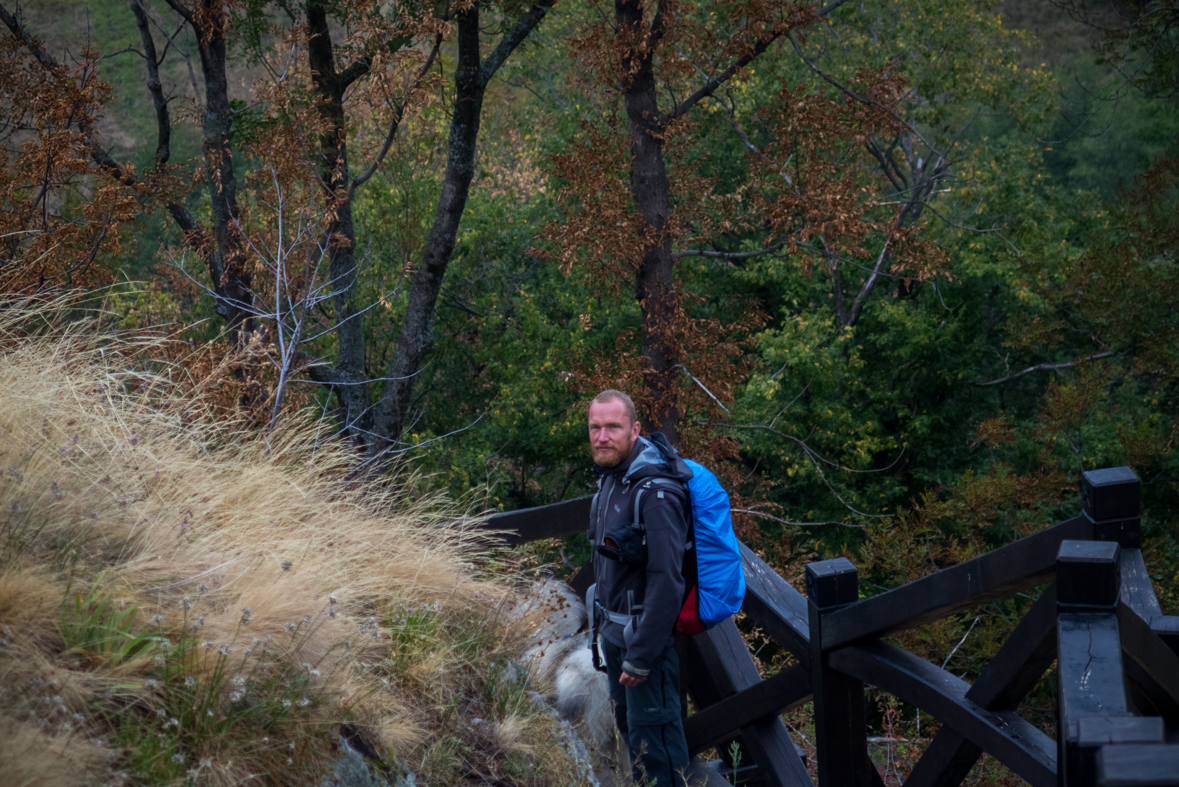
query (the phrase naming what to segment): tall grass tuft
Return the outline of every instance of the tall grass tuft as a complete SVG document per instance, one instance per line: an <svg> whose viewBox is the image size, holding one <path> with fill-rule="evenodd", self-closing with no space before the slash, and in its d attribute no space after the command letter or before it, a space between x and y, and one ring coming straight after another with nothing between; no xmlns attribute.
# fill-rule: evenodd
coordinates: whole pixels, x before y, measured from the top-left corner
<svg viewBox="0 0 1179 787"><path fill-rule="evenodd" d="M146 785L320 784L330 777L342 723L356 732L388 768L414 772L420 784L455 784L476 778L526 785L578 783L574 767L561 748L558 725L530 700L526 679L508 664L518 634L502 623L512 598L507 581L476 569L487 545L470 529L446 523L468 521L464 511L411 476L385 481L351 479L356 459L310 424L293 418L271 435L259 437L235 424L219 423L150 369L154 340L98 332L90 324L66 321L67 308L0 303L0 722L0 772L12 787L66 787L85 784Z"/></svg>

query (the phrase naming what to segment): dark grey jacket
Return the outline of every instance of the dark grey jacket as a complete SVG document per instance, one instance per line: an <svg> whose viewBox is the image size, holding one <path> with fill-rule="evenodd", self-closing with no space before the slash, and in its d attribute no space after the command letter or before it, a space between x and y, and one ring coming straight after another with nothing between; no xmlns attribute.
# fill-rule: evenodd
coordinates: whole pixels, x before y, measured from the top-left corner
<svg viewBox="0 0 1179 787"><path fill-rule="evenodd" d="M685 587L683 567L688 528L685 516L686 494L674 485L659 484L642 491L640 520L646 529L648 558L646 566L635 566L608 559L594 551L593 558L597 602L612 612L629 614L629 601L642 606L642 616L623 663L623 670L632 675L645 676L665 649L675 641L674 626L683 602ZM612 528L633 522L635 490L646 479L675 477L675 472L667 465L662 453L647 439L639 437L629 457L617 466L610 468L596 468L602 475L597 507L589 532L591 542L595 547ZM625 648L622 625L601 618L601 635L620 648Z"/></svg>

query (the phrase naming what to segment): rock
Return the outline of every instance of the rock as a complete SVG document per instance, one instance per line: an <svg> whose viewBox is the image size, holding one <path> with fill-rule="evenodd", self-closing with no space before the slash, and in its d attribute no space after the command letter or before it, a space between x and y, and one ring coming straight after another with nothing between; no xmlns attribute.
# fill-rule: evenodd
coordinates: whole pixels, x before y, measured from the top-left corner
<svg viewBox="0 0 1179 787"><path fill-rule="evenodd" d="M363 755L352 747L342 735L338 740L341 754L334 766L332 778L325 778L322 783L322 787L416 787L416 775L408 771L395 776L392 782L377 771L367 762ZM395 761L394 766L400 765Z"/></svg>

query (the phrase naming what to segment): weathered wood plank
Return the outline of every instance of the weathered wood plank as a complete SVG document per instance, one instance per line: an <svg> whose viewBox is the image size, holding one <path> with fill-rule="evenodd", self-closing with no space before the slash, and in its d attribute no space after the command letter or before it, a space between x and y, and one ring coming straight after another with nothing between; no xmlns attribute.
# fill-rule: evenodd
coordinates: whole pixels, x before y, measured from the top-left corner
<svg viewBox="0 0 1179 787"><path fill-rule="evenodd" d="M1179 654L1179 616L1156 615L1151 617L1149 621L1152 631L1174 652Z"/></svg>
<svg viewBox="0 0 1179 787"><path fill-rule="evenodd" d="M700 657L719 691L726 698L761 683L761 678L743 638L731 619L693 638ZM774 717L746 725L741 731L743 744L771 787L812 787L812 783L780 718Z"/></svg>
<svg viewBox="0 0 1179 787"><path fill-rule="evenodd" d="M980 747L1035 787L1056 787L1056 744L1052 739L1011 711L990 711L966 697L970 684L904 650L881 641L837 650L828 656L832 667L894 695L930 714Z"/></svg>
<svg viewBox="0 0 1179 787"><path fill-rule="evenodd" d="M1142 693L1141 697L1135 696L1135 704L1143 714L1162 716L1172 723L1179 723L1179 657L1156 636L1147 623L1124 602L1118 606L1117 615L1122 653L1128 660L1124 660L1127 677Z"/></svg>
<svg viewBox="0 0 1179 787"><path fill-rule="evenodd" d="M1120 600L1140 617L1147 620L1162 613L1154 590L1152 581L1145 565L1140 549L1122 547L1121 552L1121 589Z"/></svg>
<svg viewBox="0 0 1179 787"><path fill-rule="evenodd" d="M1059 684L1057 737L1062 784L1068 787L1087 787L1094 784L1097 748L1080 737L1080 722L1085 719L1101 720L1112 714L1129 716L1123 681L1123 672L1117 619L1113 613L1061 613L1058 618L1058 680Z"/></svg>
<svg viewBox="0 0 1179 787"><path fill-rule="evenodd" d="M1098 787L1100 767L1098 762L1102 751L1128 744L1163 744L1165 737L1165 726L1162 718L1127 715L1092 715L1082 716L1070 726L1076 729L1075 740L1071 738L1067 741L1066 756L1061 782L1064 787Z"/></svg>
<svg viewBox="0 0 1179 787"><path fill-rule="evenodd" d="M1115 612L1119 597L1120 549L1117 542L1066 541L1060 545L1057 566L1058 625L1058 726L1057 733L1060 780L1065 787L1088 787L1096 783L1096 757L1103 738L1115 732L1109 726L1123 723L1118 717L1134 719L1129 713L1124 683L1119 627Z"/></svg>
<svg viewBox="0 0 1179 787"><path fill-rule="evenodd" d="M717 774L728 784L735 784L739 782L743 785L753 783L762 783L760 770L756 764L740 764L735 770L730 764L723 760L715 760L707 763L707 767Z"/></svg>
<svg viewBox="0 0 1179 787"><path fill-rule="evenodd" d="M797 664L770 678L755 684L700 711L685 720L684 727L690 753L694 754L731 738L751 723L782 714L808 701L811 695L809 670Z"/></svg>
<svg viewBox="0 0 1179 787"><path fill-rule="evenodd" d="M1078 612L1087 611L1113 612L1117 604L1120 590L1120 547L1115 541L1065 540L1060 543L1056 560L1056 578L1058 610Z"/></svg>
<svg viewBox="0 0 1179 787"><path fill-rule="evenodd" d="M1056 659L1056 603L1055 584L1051 584L1033 605L1002 647L966 693L966 698L989 710L1014 710ZM905 781L906 787L954 787L962 782L981 756L983 750L951 727L943 727L934 738Z"/></svg>
<svg viewBox="0 0 1179 787"><path fill-rule="evenodd" d="M1121 546L1121 601L1140 617L1148 621L1161 611L1141 554L1140 481L1128 467L1090 471L1082 474L1082 513L1093 522L1093 539L1115 541ZM1165 715L1173 721L1179 721L1179 708L1144 667L1131 658L1123 661L1129 704L1140 713L1151 715Z"/></svg>
<svg viewBox="0 0 1179 787"><path fill-rule="evenodd" d="M805 666L809 666L809 629L807 599L746 546L741 543L741 554L747 586L745 599L742 609L750 617L780 646L789 651Z"/></svg>
<svg viewBox="0 0 1179 787"><path fill-rule="evenodd" d="M591 496L585 496L552 504L492 515L481 526L482 530L503 531L500 536L505 544L511 546L546 538L553 538L588 529Z"/></svg>
<svg viewBox="0 0 1179 787"><path fill-rule="evenodd" d="M1014 710L1056 660L1056 584L1047 587L967 693L968 698L992 710Z"/></svg>
<svg viewBox="0 0 1179 787"><path fill-rule="evenodd" d="M1048 581L1052 576L1059 544L1066 539L1085 538L1091 523L1086 518L1077 517L953 567L947 568L903 586L864 600L831 614L824 622L822 649L828 651L862 640L879 637L897 631L914 627Z"/></svg>
<svg viewBox="0 0 1179 787"><path fill-rule="evenodd" d="M1097 758L1097 783L1103 787L1179 787L1179 746L1151 744L1125 744L1102 747Z"/></svg>
<svg viewBox="0 0 1179 787"><path fill-rule="evenodd" d="M683 641L681 664L681 684L698 709L705 709L721 702L736 693L729 675L723 669L717 674L712 673L716 660L711 651L707 662L702 651L700 637L686 637ZM716 746L724 762L732 765L729 744L734 740L738 742L740 753L747 753L748 749L739 734L726 739ZM742 762L749 766L749 758L745 756Z"/></svg>

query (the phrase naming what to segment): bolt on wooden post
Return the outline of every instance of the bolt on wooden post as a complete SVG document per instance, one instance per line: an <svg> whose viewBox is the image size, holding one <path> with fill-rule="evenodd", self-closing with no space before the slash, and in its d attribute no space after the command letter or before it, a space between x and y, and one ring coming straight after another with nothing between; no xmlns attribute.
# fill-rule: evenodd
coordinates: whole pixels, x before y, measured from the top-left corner
<svg viewBox="0 0 1179 787"><path fill-rule="evenodd" d="M820 787L868 787L874 783L867 748L866 716L863 683L830 667L829 660L822 647L823 616L858 601L858 570L845 557L808 564L806 569L809 621L812 690L816 733L816 759Z"/></svg>

